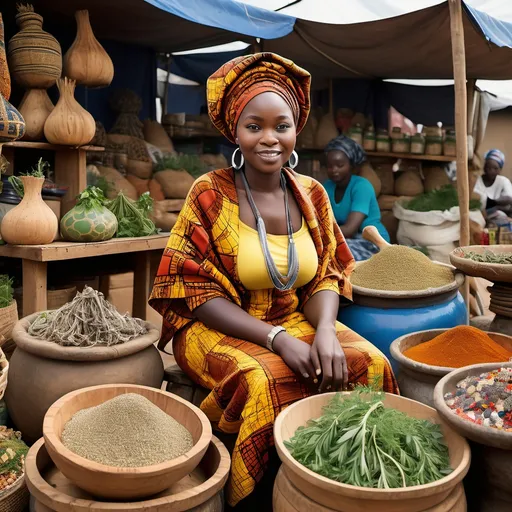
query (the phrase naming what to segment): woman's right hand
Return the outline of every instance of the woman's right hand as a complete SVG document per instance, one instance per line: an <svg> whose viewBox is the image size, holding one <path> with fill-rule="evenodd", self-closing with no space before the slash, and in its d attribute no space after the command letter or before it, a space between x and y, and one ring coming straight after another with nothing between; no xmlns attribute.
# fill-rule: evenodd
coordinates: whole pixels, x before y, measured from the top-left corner
<svg viewBox="0 0 512 512"><path fill-rule="evenodd" d="M285 332L280 332L275 338L273 344L274 351L280 356L293 372L303 380L309 383L316 383L318 382L314 367L311 360L311 349L310 345L292 336Z"/></svg>

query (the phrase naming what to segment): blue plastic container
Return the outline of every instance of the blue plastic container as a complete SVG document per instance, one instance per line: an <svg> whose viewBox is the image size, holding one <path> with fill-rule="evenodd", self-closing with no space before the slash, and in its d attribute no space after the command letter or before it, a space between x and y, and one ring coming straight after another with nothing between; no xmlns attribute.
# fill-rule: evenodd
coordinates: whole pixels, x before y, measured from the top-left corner
<svg viewBox="0 0 512 512"><path fill-rule="evenodd" d="M397 368L390 354L390 345L394 340L403 335L422 330L446 328L467 324L467 309L460 293L455 292L450 294L422 299L376 299L368 297L361 297L354 293L354 304L340 309L338 316L339 321L371 342L385 354L391 363L395 372Z"/></svg>

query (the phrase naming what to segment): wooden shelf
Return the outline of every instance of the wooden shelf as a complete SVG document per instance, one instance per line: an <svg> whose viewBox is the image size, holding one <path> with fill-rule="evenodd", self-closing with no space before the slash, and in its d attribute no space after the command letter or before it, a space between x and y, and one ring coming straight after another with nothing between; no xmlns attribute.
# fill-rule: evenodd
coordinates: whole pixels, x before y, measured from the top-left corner
<svg viewBox="0 0 512 512"><path fill-rule="evenodd" d="M407 159L428 161L445 162L451 162L456 160L456 157L440 155L439 156L427 155L421 155L406 153L378 152L374 152L366 151L367 157L381 157L401 159ZM302 148L297 151L305 153L324 153L324 149L310 148Z"/></svg>
<svg viewBox="0 0 512 512"><path fill-rule="evenodd" d="M62 151L67 150L76 150L76 149L88 151L95 151L100 152L105 151L104 147L88 145L76 147L74 146L59 145L42 142L16 141L3 144L4 147L19 148L31 149L48 150Z"/></svg>
<svg viewBox="0 0 512 512"><path fill-rule="evenodd" d="M0 246L0 257L8 257L41 262L58 261L101 256L156 250L163 250L166 246L169 237L169 233L164 233L152 236L135 238L115 238L105 242L91 243L56 242L46 245L6 245Z"/></svg>

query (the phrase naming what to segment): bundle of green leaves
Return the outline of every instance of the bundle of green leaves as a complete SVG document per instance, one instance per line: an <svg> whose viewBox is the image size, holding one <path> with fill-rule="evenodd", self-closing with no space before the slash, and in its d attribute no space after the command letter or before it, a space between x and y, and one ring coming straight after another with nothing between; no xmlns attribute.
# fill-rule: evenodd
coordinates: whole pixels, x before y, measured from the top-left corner
<svg viewBox="0 0 512 512"><path fill-rule="evenodd" d="M153 208L153 200L148 192L141 195L136 202L124 195L121 190L115 199L106 202L107 208L117 217L118 223L118 227L115 237L140 237L153 235L158 232L157 228L149 216Z"/></svg>
<svg viewBox="0 0 512 512"><path fill-rule="evenodd" d="M28 176L40 178L45 178L45 171L49 170L50 166L49 162L45 161L41 158L40 158L35 166L32 167L30 171L20 174L23 176ZM8 180L20 198L24 198L24 188L23 183L18 176L9 176Z"/></svg>
<svg viewBox="0 0 512 512"><path fill-rule="evenodd" d="M459 205L457 190L453 186L448 184L440 188L417 196L407 202L403 205L406 209L420 212L437 211L437 210L444 211ZM476 199L470 199L470 210L480 210L480 201Z"/></svg>
<svg viewBox="0 0 512 512"><path fill-rule="evenodd" d="M285 445L296 460L314 472L336 481L351 485L372 488L396 488L425 484L441 479L452 471L450 467L448 449L444 442L440 426L431 422L409 416L395 409L386 408L383 403L384 395L367 387L358 387L349 395L336 394L324 409L322 417L309 421L305 427L299 427L292 438Z"/></svg>
<svg viewBox="0 0 512 512"><path fill-rule="evenodd" d="M9 306L13 300L13 279L8 276L4 274L5 275L0 275L0 308L4 308Z"/></svg>

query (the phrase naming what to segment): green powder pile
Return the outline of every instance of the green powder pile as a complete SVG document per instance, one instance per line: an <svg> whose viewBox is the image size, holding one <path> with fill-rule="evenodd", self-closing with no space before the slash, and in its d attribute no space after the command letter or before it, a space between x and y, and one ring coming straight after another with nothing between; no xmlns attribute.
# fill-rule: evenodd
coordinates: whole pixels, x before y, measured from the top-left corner
<svg viewBox="0 0 512 512"><path fill-rule="evenodd" d="M352 284L362 287L375 290L398 291L414 291L440 287L451 283L455 279L450 268L433 263L426 255L414 249L399 245L393 245L382 249L368 260L356 266L351 279Z"/></svg>
<svg viewBox="0 0 512 512"><path fill-rule="evenodd" d="M98 406L79 411L66 423L62 436L62 442L71 451L89 460L116 467L143 467L175 459L190 450L194 444L190 432L182 425L146 398L138 394L128 393L109 400Z"/></svg>

